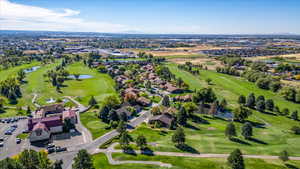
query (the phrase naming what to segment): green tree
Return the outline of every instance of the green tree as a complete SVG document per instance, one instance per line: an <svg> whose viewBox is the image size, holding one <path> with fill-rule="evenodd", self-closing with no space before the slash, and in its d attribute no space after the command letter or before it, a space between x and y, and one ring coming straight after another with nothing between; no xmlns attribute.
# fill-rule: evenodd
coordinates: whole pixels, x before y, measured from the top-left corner
<svg viewBox="0 0 300 169"><path fill-rule="evenodd" d="M127 131L124 132L120 134L119 143L121 145L122 149L123 149L125 150L129 148L129 144L132 140L133 141L132 137L129 135Z"/></svg>
<svg viewBox="0 0 300 169"><path fill-rule="evenodd" d="M176 144L176 146L180 146L184 145L185 141L185 137L184 130L180 127L178 127L172 137L172 142Z"/></svg>
<svg viewBox="0 0 300 169"><path fill-rule="evenodd" d="M232 169L245 169L245 166L243 157L241 151L239 149L235 149L231 154L230 152L229 158L228 156L227 160Z"/></svg>
<svg viewBox="0 0 300 169"><path fill-rule="evenodd" d="M249 95L246 102L246 106L250 108L254 108L255 106L255 97L254 93L253 93L249 94Z"/></svg>
<svg viewBox="0 0 300 169"><path fill-rule="evenodd" d="M170 106L170 103L169 96L165 95L163 98L162 103L163 106L168 107Z"/></svg>
<svg viewBox="0 0 300 169"><path fill-rule="evenodd" d="M234 120L241 121L239 122L244 122L246 118L247 119L252 113L252 111L245 107L241 106L239 106L239 107L235 109L233 113L234 113Z"/></svg>
<svg viewBox="0 0 300 169"><path fill-rule="evenodd" d="M210 85L212 81L212 79L208 78L204 80L206 81L208 85Z"/></svg>
<svg viewBox="0 0 300 169"><path fill-rule="evenodd" d="M246 140L247 139L248 139L252 137L253 135L253 128L251 124L251 123L248 122L244 124L242 128L242 134Z"/></svg>
<svg viewBox="0 0 300 169"><path fill-rule="evenodd" d="M229 123L226 128L225 131L225 136L226 136L230 139L231 139L236 136L237 136L236 131L235 125L233 123Z"/></svg>
<svg viewBox="0 0 300 169"><path fill-rule="evenodd" d="M268 99L267 101L266 99L266 105L265 105L267 110L273 111L274 107L274 101L272 99Z"/></svg>
<svg viewBox="0 0 300 169"><path fill-rule="evenodd" d="M177 123L183 126L185 126L187 123L187 114L185 108L182 106L177 114Z"/></svg>
<svg viewBox="0 0 300 169"><path fill-rule="evenodd" d="M288 108L284 108L281 113L282 115L286 116L290 114L290 112Z"/></svg>
<svg viewBox="0 0 300 169"><path fill-rule="evenodd" d="M56 160L53 165L53 169L64 169L62 168L63 162L62 160Z"/></svg>
<svg viewBox="0 0 300 169"><path fill-rule="evenodd" d="M147 148L147 142L146 138L142 135L139 135L136 140L136 145L142 150L143 150Z"/></svg>
<svg viewBox="0 0 300 169"><path fill-rule="evenodd" d="M74 163L72 164L72 168L75 169L95 169L93 165L92 157L91 156L87 151L88 150L83 149L79 151L74 159Z"/></svg>
<svg viewBox="0 0 300 169"><path fill-rule="evenodd" d="M298 120L298 111L294 111L293 113L292 111L291 118L296 121Z"/></svg>
<svg viewBox="0 0 300 169"><path fill-rule="evenodd" d="M263 100L259 100L256 104L256 109L260 112L265 112L265 102Z"/></svg>
<svg viewBox="0 0 300 169"><path fill-rule="evenodd" d="M89 101L89 105L91 106L95 106L97 103L96 98L95 100L94 96L91 96L90 100Z"/></svg>
<svg viewBox="0 0 300 169"><path fill-rule="evenodd" d="M244 95L240 95L238 99L238 103L241 105L247 104L246 103L246 97Z"/></svg>
<svg viewBox="0 0 300 169"><path fill-rule="evenodd" d="M123 121L121 120L118 125L117 130L116 128L117 132L121 133L125 132L127 128L127 124Z"/></svg>
<svg viewBox="0 0 300 169"><path fill-rule="evenodd" d="M281 152L279 156L279 159L283 161L284 162L285 162L289 160L289 156L287 151L285 150Z"/></svg>

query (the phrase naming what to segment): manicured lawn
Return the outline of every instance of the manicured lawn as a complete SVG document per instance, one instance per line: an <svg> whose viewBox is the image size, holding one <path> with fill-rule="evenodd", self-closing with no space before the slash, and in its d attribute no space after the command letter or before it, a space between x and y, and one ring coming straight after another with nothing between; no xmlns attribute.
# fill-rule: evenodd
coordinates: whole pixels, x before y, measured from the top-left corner
<svg viewBox="0 0 300 169"><path fill-rule="evenodd" d="M208 87L207 83L204 80L208 78L212 79L212 84L214 85L209 85L209 87L213 88L218 96L222 98L226 98L226 99L232 106L237 105L237 101L238 97L242 94L246 96L253 92L257 96L261 95L265 96L265 98L269 99L273 99L276 105L278 105L281 109L289 107L290 111L296 110L300 110L300 104L296 104L292 102L287 101L278 94L272 92L267 90L260 89L256 87L254 83L249 82L242 78L232 76L215 72L213 71L208 71L204 70L200 71L200 76L194 76L188 72L178 69L176 64L169 64L168 66L173 74L174 73L177 77L181 77L185 82L189 84L189 85L192 90L196 89L200 89L204 87Z"/></svg>
<svg viewBox="0 0 300 169"><path fill-rule="evenodd" d="M216 119L203 115L197 115L197 116L208 123L188 121L189 127L184 128L186 136L186 143L196 151L203 153L229 153L234 149L238 147L246 154L278 155L280 151L287 150L292 156L300 156L300 135L294 135L289 131L292 126L299 125L299 122L290 119L286 117L265 114L253 111L253 115L248 120L252 122L266 124L265 128L254 128L254 136L255 140L246 140L240 135L242 124L238 123L235 123L238 135L238 142L229 141L225 136L225 129L228 122L220 119ZM176 66L169 65L170 69L177 77L181 77L192 89L200 89L207 86L207 85L204 79L207 77L212 77L214 85L211 85L219 98L226 98L232 108L236 106L236 101L239 93L256 92L256 95L263 94L268 98L272 96L277 104L281 106L289 105L289 108L297 108L298 105L284 100L275 94L264 90L258 89L255 85L237 78L215 73L208 71L200 71L200 78L189 73L178 69ZM148 140L148 142L155 142L157 146L152 146L153 149L159 151L182 151L175 147L171 140L174 131L165 130L165 132L152 129L146 126L141 126L131 133L134 138L141 134L143 134Z"/></svg>
<svg viewBox="0 0 300 169"><path fill-rule="evenodd" d="M57 62L56 64L52 64L46 65L34 72L28 74L27 79L28 83L22 86L23 98L18 101L20 105L28 104L32 105L31 101L35 92L38 96L37 101L40 105L46 104L47 99L53 98L54 99L62 98L64 96L72 96L77 97L78 100L85 105L87 105L90 98L93 94L97 100L99 102L103 101L105 97L116 94L114 87L114 82L108 75L99 73L95 70L90 69L81 63L75 63L66 67L67 70L72 74L90 75L93 77L89 79L75 80L68 80L64 82L65 87L61 87L62 93L57 92L55 88L49 83L47 78L43 76L47 71L55 68L59 63Z"/></svg>
<svg viewBox="0 0 300 169"><path fill-rule="evenodd" d="M119 153L113 154L113 158L117 160L121 160L154 161L159 161L172 164L172 169L222 169L220 168L227 169L231 168L227 164L226 159L216 158L200 158L178 157L158 156L154 156L138 155L136 156ZM162 169L164 168L154 165L133 164L113 165L109 165L106 156L103 154L97 154L93 156L94 163L95 169L106 169L110 168L119 169L147 169L158 168ZM277 160L273 160L251 159L245 159L245 164L247 169L289 169L281 161ZM296 167L300 167L300 161L291 161L287 163Z"/></svg>
<svg viewBox="0 0 300 169"><path fill-rule="evenodd" d="M20 71L22 69L26 69L39 65L39 63L37 62L33 62L29 64L25 64L18 66L14 67L4 70L0 70L0 81L7 79L7 78L12 76L16 76L19 70Z"/></svg>
<svg viewBox="0 0 300 169"><path fill-rule="evenodd" d="M6 118L10 117L21 116L25 115L23 110L22 112L21 110L21 112L15 109L5 109L5 112L1 113L0 114L0 118Z"/></svg>
<svg viewBox="0 0 300 169"><path fill-rule="evenodd" d="M105 126L106 128L108 124L104 123L97 117L96 112L90 111L89 112L81 113L80 115L80 119L83 125L91 132L93 139L95 139L101 136L110 130L105 129Z"/></svg>

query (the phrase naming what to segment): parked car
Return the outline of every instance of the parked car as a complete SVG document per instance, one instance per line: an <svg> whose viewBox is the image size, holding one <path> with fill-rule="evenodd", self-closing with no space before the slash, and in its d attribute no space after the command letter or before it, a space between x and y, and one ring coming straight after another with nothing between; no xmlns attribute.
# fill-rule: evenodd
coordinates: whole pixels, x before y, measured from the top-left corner
<svg viewBox="0 0 300 169"><path fill-rule="evenodd" d="M4 140L4 138L0 138L0 142L3 142Z"/></svg>
<svg viewBox="0 0 300 169"><path fill-rule="evenodd" d="M48 144L47 147L47 149L54 148L55 148L55 145L53 144Z"/></svg>
<svg viewBox="0 0 300 169"><path fill-rule="evenodd" d="M55 151L58 152L67 151L67 149L68 148L64 147L57 146L56 148L55 146Z"/></svg>
<svg viewBox="0 0 300 169"><path fill-rule="evenodd" d="M9 130L5 132L5 135L12 135L12 131Z"/></svg>
<svg viewBox="0 0 300 169"><path fill-rule="evenodd" d="M16 138L16 144L20 144L21 143L21 139L20 138Z"/></svg>
<svg viewBox="0 0 300 169"><path fill-rule="evenodd" d="M0 147L3 147L4 145L4 143L2 142L0 142Z"/></svg>
<svg viewBox="0 0 300 169"><path fill-rule="evenodd" d="M55 152L55 148L54 147L52 148L47 148L48 155L49 154L50 154L54 152Z"/></svg>

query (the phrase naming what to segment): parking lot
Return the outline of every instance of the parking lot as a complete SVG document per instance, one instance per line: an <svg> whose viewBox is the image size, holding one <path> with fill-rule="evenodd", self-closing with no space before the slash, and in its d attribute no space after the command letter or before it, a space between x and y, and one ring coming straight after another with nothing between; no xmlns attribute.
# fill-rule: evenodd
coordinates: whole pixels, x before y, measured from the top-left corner
<svg viewBox="0 0 300 169"><path fill-rule="evenodd" d="M26 140L21 140L16 138L17 136L27 129L27 120L25 119L22 119L18 120L12 120L3 122L2 120L0 123L0 160L10 156L12 156L17 154L23 150L29 147L29 142L26 138Z"/></svg>

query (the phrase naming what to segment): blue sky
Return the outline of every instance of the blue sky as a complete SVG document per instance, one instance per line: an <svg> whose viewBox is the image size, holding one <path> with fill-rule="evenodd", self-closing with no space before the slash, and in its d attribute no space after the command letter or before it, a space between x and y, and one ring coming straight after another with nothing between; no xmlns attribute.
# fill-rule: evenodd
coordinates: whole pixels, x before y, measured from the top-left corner
<svg viewBox="0 0 300 169"><path fill-rule="evenodd" d="M35 30L74 31L115 32L167 33L186 33L209 34L241 34L292 33L300 34L300 0L200 0L102 0L0 0L0 29Z"/></svg>

